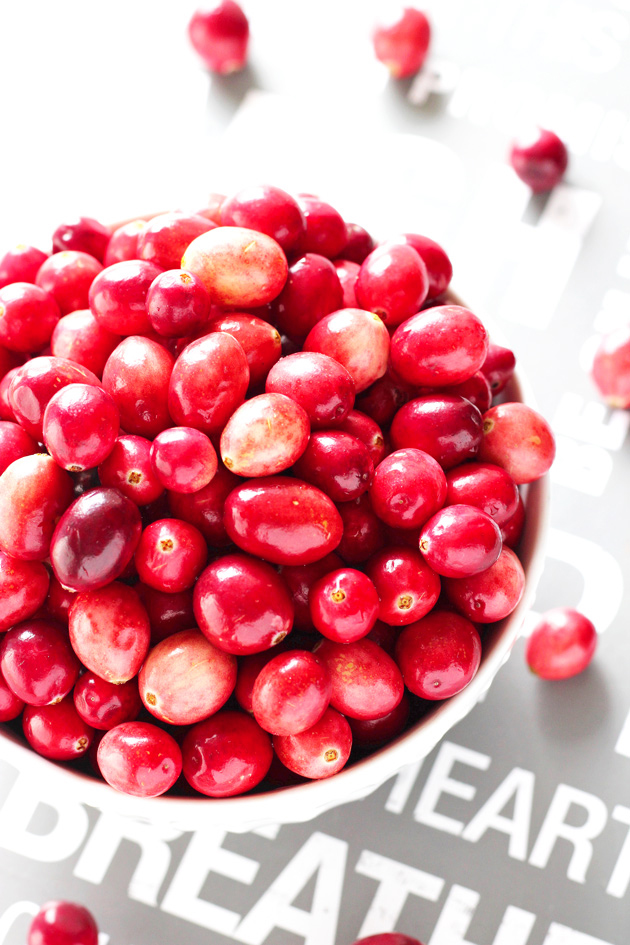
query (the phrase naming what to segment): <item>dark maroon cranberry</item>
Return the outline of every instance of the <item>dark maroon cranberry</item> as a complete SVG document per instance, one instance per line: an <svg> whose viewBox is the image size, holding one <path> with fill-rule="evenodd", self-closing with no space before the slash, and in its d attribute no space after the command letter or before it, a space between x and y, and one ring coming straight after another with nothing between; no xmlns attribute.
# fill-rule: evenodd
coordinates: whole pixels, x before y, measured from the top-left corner
<svg viewBox="0 0 630 945"><path fill-rule="evenodd" d="M360 265L347 259L339 259L334 261L334 266L338 276L342 290L343 296L342 307L347 308L355 308L359 307L357 301L355 289L359 271L360 271Z"/></svg>
<svg viewBox="0 0 630 945"><path fill-rule="evenodd" d="M70 384L57 392L48 403L44 416L43 431L44 443L59 466L72 472L78 472L98 466L111 452L119 432L119 413L116 404L106 391L95 386L80 384Z"/></svg>
<svg viewBox="0 0 630 945"><path fill-rule="evenodd" d="M375 469L384 458L387 451L383 432L379 425L370 417L358 410L351 410L342 422L335 424L336 428L348 433L365 443L370 453Z"/></svg>
<svg viewBox="0 0 630 945"><path fill-rule="evenodd" d="M420 534L419 549L427 562L439 575L450 578L465 578L484 571L496 561L501 551L502 541L499 527L493 519L480 509L472 506L454 504L440 510L425 523Z"/></svg>
<svg viewBox="0 0 630 945"><path fill-rule="evenodd" d="M393 710L401 700L404 692L403 678L394 660L372 640L363 639L345 644L325 640L317 646L315 651L329 671L332 683L331 706L348 717L367 719L379 718Z"/></svg>
<svg viewBox="0 0 630 945"><path fill-rule="evenodd" d="M172 594L164 593L140 582L134 586L148 614L151 628L151 644L154 645L174 633L193 627L195 623L192 593L192 589Z"/></svg>
<svg viewBox="0 0 630 945"><path fill-rule="evenodd" d="M479 410L465 398L454 395L443 394L425 396L411 401L400 409L393 420L390 432L392 445L395 450L412 447L427 453L437 460L444 469L448 469L476 456L482 437L482 416Z"/></svg>
<svg viewBox="0 0 630 945"><path fill-rule="evenodd" d="M198 9L193 15L188 26L189 37L192 45L210 71L223 75L242 69L246 63L249 34L249 26L247 18L235 0L214 0L210 4Z"/></svg>
<svg viewBox="0 0 630 945"><path fill-rule="evenodd" d="M486 377L490 386L493 396L501 392L513 375L516 363L514 353L509 349L490 342L486 357L480 369L482 374Z"/></svg>
<svg viewBox="0 0 630 945"><path fill-rule="evenodd" d="M311 252L300 257L290 265L285 285L273 304L274 319L280 331L296 341L302 341L316 324L325 316L341 308L343 303L343 290L334 265L325 256Z"/></svg>
<svg viewBox="0 0 630 945"><path fill-rule="evenodd" d="M203 217L176 211L154 216L139 233L137 248L139 258L153 264L163 270L179 270L183 254L191 242L203 233L215 228L215 224Z"/></svg>
<svg viewBox="0 0 630 945"><path fill-rule="evenodd" d="M223 711L193 727L187 734L182 746L184 759L184 775L189 784L202 794L212 797L225 797L239 795L257 786L267 774L273 755L271 739L251 716L239 711Z"/></svg>
<svg viewBox="0 0 630 945"><path fill-rule="evenodd" d="M531 671L543 679L550 680L566 679L581 673L590 663L597 647L597 632L592 622L585 616L574 609L561 607L545 612L535 626L527 642L526 653L526 661Z"/></svg>
<svg viewBox="0 0 630 945"><path fill-rule="evenodd" d="M370 234L360 225L353 223L346 223L347 241L342 251L344 260L350 261L360 266L364 260L374 248L374 241Z"/></svg>
<svg viewBox="0 0 630 945"><path fill-rule="evenodd" d="M314 195L306 194L299 194L297 200L306 220L306 232L299 244L299 248L302 253L316 253L333 260L342 253L348 240L346 225L340 214L329 204Z"/></svg>
<svg viewBox="0 0 630 945"><path fill-rule="evenodd" d="M11 383L9 398L15 416L20 425L38 442L43 442L43 422L45 410L52 396L61 389L70 384L86 384L98 387L102 386L98 377L86 368L69 360L52 356L42 356L31 359L18 370Z"/></svg>
<svg viewBox="0 0 630 945"><path fill-rule="evenodd" d="M87 253L74 251L64 251L56 253L45 260L37 274L36 284L54 298L62 315L87 308L90 285L103 267L99 261Z"/></svg>
<svg viewBox="0 0 630 945"><path fill-rule="evenodd" d="M28 620L15 626L4 634L0 655L0 668L6 682L14 693L27 704L39 706L58 703L69 693L78 677L80 668L79 663L62 629L54 622L47 620Z"/></svg>
<svg viewBox="0 0 630 945"><path fill-rule="evenodd" d="M34 284L37 273L43 262L48 258L47 254L36 248L28 245L19 244L0 257L0 288L16 282L30 283Z"/></svg>
<svg viewBox="0 0 630 945"><path fill-rule="evenodd" d="M283 394L291 398L306 411L312 429L317 430L331 426L336 426L346 419L354 403L354 382L347 370L331 357L315 352L298 352L281 359L269 372L266 382L266 391Z"/></svg>
<svg viewBox="0 0 630 945"><path fill-rule="evenodd" d="M372 41L376 58L387 67L392 77L397 79L411 77L422 67L429 48L431 33L429 21L423 12L411 6L400 6L393 9L386 8L388 15L374 26L372 34Z"/></svg>
<svg viewBox="0 0 630 945"><path fill-rule="evenodd" d="M172 424L168 403L169 382L173 371L174 358L166 349L156 342L140 336L132 336L124 339L109 357L103 372L103 386L113 399L119 409L121 426L128 433L146 437L151 439Z"/></svg>
<svg viewBox="0 0 630 945"><path fill-rule="evenodd" d="M104 258L104 264L107 268L115 263L139 258L138 251L138 242L140 235L148 225L145 219L137 219L124 224L117 228L112 234Z"/></svg>
<svg viewBox="0 0 630 945"><path fill-rule="evenodd" d="M61 313L53 297L38 286L24 282L16 282L0 288L0 343L9 350L24 353L37 353L49 342L54 328L60 317Z"/></svg>
<svg viewBox="0 0 630 945"><path fill-rule="evenodd" d="M199 530L188 523L172 518L155 521L144 529L137 546L134 561L141 581L158 590L168 593L175 593L190 588L206 564L208 553L206 542Z"/></svg>
<svg viewBox="0 0 630 945"><path fill-rule="evenodd" d="M516 512L519 501L518 488L508 473L500 467L489 463L465 463L447 472L447 496L446 501L447 505L462 504L477 507L493 518L498 525L502 526Z"/></svg>
<svg viewBox="0 0 630 945"><path fill-rule="evenodd" d="M316 351L333 357L347 369L353 379L356 392L360 393L385 374L388 364L390 345L389 335L385 325L378 315L361 309L343 309L326 316L312 328L304 342L304 351Z"/></svg>
<svg viewBox="0 0 630 945"><path fill-rule="evenodd" d="M211 481L217 471L217 459L216 452L209 438L199 430L187 427L172 427L160 433L154 440L151 449L151 462L154 473L164 488L177 492L192 493L200 490Z"/></svg>
<svg viewBox="0 0 630 945"><path fill-rule="evenodd" d="M11 721L19 717L25 706L25 702L16 696L5 681L0 666L0 723Z"/></svg>
<svg viewBox="0 0 630 945"><path fill-rule="evenodd" d="M462 383L444 388L444 392L465 397L467 399L483 413L488 410L492 402L492 391L488 382L485 376L481 371L477 371L474 375Z"/></svg>
<svg viewBox="0 0 630 945"><path fill-rule="evenodd" d="M429 280L429 286L427 301L439 298L445 292L449 285L452 277L452 266L449 258L443 248L437 243L428 237L413 233L406 233L387 242L400 242L412 247L420 256L426 267Z"/></svg>
<svg viewBox="0 0 630 945"><path fill-rule="evenodd" d="M388 427L399 408L416 396L416 389L399 380L389 367L386 374L371 385L357 398L356 405L358 409L370 417L383 428Z"/></svg>
<svg viewBox="0 0 630 945"><path fill-rule="evenodd" d="M92 914L83 906L72 902L64 901L49 901L44 904L31 923L28 934L27 945L98 945L98 929Z"/></svg>
<svg viewBox="0 0 630 945"><path fill-rule="evenodd" d="M0 550L0 600L2 604L0 611L0 632L7 630L16 624L34 615L46 600L49 586L49 573L42 563L38 561L19 560Z"/></svg>
<svg viewBox="0 0 630 945"><path fill-rule="evenodd" d="M400 628L395 626L386 624L378 619L374 626L366 638L376 644L393 658L396 642L400 632Z"/></svg>
<svg viewBox="0 0 630 945"><path fill-rule="evenodd" d="M222 314L211 320L207 330L225 332L232 335L242 347L247 359L250 375L249 384L251 388L263 383L272 367L281 358L282 348L281 336L275 327L263 319L251 314L237 313Z"/></svg>
<svg viewBox="0 0 630 945"><path fill-rule="evenodd" d="M73 499L73 484L70 475L59 468L49 455L38 453L15 460L0 477L0 548L13 557L34 561L42 561L48 558L51 541L57 520Z"/></svg>
<svg viewBox="0 0 630 945"><path fill-rule="evenodd" d="M144 506L156 501L165 489L151 466L151 441L142 437L133 435L124 435L117 438L111 451L105 460L99 465L98 472L100 481L103 486L113 487L139 506Z"/></svg>
<svg viewBox="0 0 630 945"><path fill-rule="evenodd" d="M367 748L376 748L388 743L402 733L406 726L410 715L410 705L408 695L404 694L398 705L390 712L377 719L348 719L352 731L353 743L356 747Z"/></svg>
<svg viewBox="0 0 630 945"><path fill-rule="evenodd" d="M524 137L513 143L509 156L510 163L521 180L531 188L534 193L549 191L558 184L565 174L568 164L568 152L565 144L555 133L549 130L538 128L528 137Z"/></svg>
<svg viewBox="0 0 630 945"><path fill-rule="evenodd" d="M428 700L441 700L454 695L466 687L477 672L481 658L481 641L475 626L466 618L448 611L433 611L421 620L405 628L401 633L396 648L396 660L402 672L406 686L414 694Z"/></svg>
<svg viewBox="0 0 630 945"><path fill-rule="evenodd" d="M114 684L102 679L94 673L85 672L76 683L73 694L75 708L82 719L90 726L100 731L107 731L119 724L137 719L142 707L137 681L133 679L121 684Z"/></svg>
<svg viewBox="0 0 630 945"><path fill-rule="evenodd" d="M351 501L366 492L374 474L374 467L367 448L364 443L349 434L335 430L327 431L321 430L311 434L306 449L294 464L293 471L297 477L313 484L323 491L335 502Z"/></svg>
<svg viewBox="0 0 630 945"><path fill-rule="evenodd" d="M42 706L26 706L22 717L24 735L32 748L39 754L52 760L67 761L75 760L87 752L93 736L93 729L85 723L77 713L71 696L67 695L60 703Z"/></svg>
<svg viewBox="0 0 630 945"><path fill-rule="evenodd" d="M309 600L310 589L317 580L332 571L341 568L343 563L341 558L334 552L311 564L294 566L285 566L280 569L281 574L292 598L295 612L293 625L295 629L309 632L315 629L310 615Z"/></svg>
<svg viewBox="0 0 630 945"><path fill-rule="evenodd" d="M387 524L395 528L418 528L445 503L447 491L446 477L439 463L429 454L413 448L407 448L393 452L382 461L376 469L370 491L370 499L375 513Z"/></svg>
<svg viewBox="0 0 630 945"><path fill-rule="evenodd" d="M445 305L435 307L421 312L404 322L395 332L391 344L391 359L393 367L402 380L412 385L438 387L459 384L467 380L481 368L486 356L488 345L488 335L481 321L469 310L457 305Z"/></svg>
<svg viewBox="0 0 630 945"><path fill-rule="evenodd" d="M310 589L309 604L311 618L315 627L325 637L338 643L350 643L365 637L373 627L379 613L379 596L373 583L368 576L357 570L349 568L343 568L328 573L316 581Z"/></svg>
<svg viewBox="0 0 630 945"><path fill-rule="evenodd" d="M329 707L325 711L322 717L313 727L295 735L277 736L273 737L273 747L279 760L285 767L299 775L311 779L322 779L332 776L342 769L349 758L352 746L352 735L350 727L343 715Z"/></svg>
<svg viewBox="0 0 630 945"><path fill-rule="evenodd" d="M51 351L53 356L71 360L93 372L97 377L101 377L107 360L122 339L101 327L88 309L72 312L62 317L56 325L51 338Z"/></svg>
<svg viewBox="0 0 630 945"><path fill-rule="evenodd" d="M429 286L427 271L423 261L412 248L400 243L385 243L373 250L363 263L358 276L355 290L359 307L372 311L379 315L388 327L398 325L418 312L427 295Z"/></svg>
<svg viewBox="0 0 630 945"><path fill-rule="evenodd" d="M302 650L289 650L276 656L263 667L256 679L252 694L252 706L255 719L264 730L274 735L294 735L311 728L320 720L329 704L331 692L331 681L327 670L319 658L310 652Z"/></svg>
<svg viewBox="0 0 630 945"><path fill-rule="evenodd" d="M18 458L36 453L40 450L36 441L19 425L10 421L0 421L0 476L7 467Z"/></svg>
<svg viewBox="0 0 630 945"><path fill-rule="evenodd" d="M379 599L379 619L388 625L403 626L422 618L433 608L439 598L441 586L439 577L435 572L423 559L418 550L404 547L388 547L375 553L366 564L366 573L375 585Z"/></svg>
<svg viewBox="0 0 630 945"><path fill-rule="evenodd" d="M224 200L221 206L221 225L247 227L264 233L275 239L286 253L292 251L306 232L306 224L304 216L295 199L283 190L269 185L247 187Z"/></svg>
<svg viewBox="0 0 630 945"><path fill-rule="evenodd" d="M209 320L210 312L210 299L206 287L198 277L179 268L174 268L159 274L151 284L147 296L146 304L148 317L152 327L158 334L170 338L192 335L205 328Z"/></svg>
<svg viewBox="0 0 630 945"><path fill-rule="evenodd" d="M309 441L310 425L306 411L290 397L276 393L264 393L251 398L236 409L221 434L220 447L222 461L229 470L241 476L252 477L272 476L284 471L294 464L304 452Z"/></svg>
<svg viewBox="0 0 630 945"><path fill-rule="evenodd" d="M158 265L142 260L129 260L111 265L96 276L89 291L89 307L96 321L105 329L115 334L126 336L137 335L152 329L146 309L147 294L153 281L163 271Z"/></svg>
<svg viewBox="0 0 630 945"><path fill-rule="evenodd" d="M502 619L512 613L522 598L525 584L525 578L522 566L518 558L510 548L503 547L501 553L493 565L481 573L465 578L445 579L443 585L449 599L463 615L477 623L491 623Z"/></svg>
<svg viewBox="0 0 630 945"><path fill-rule="evenodd" d="M97 761L101 773L109 785L123 793L144 797L154 797L165 793L176 781L182 771L182 754L177 742L165 731L150 723L135 721L130 721L121 724L106 732L98 746Z"/></svg>
<svg viewBox="0 0 630 945"><path fill-rule="evenodd" d="M359 564L365 561L385 544L385 534L382 522L376 515L373 509L368 495L364 494L351 502L340 503L337 507L343 524L343 532L341 540L337 546L337 552L348 564Z"/></svg>
<svg viewBox="0 0 630 945"><path fill-rule="evenodd" d="M225 527L223 519L225 502L231 491L243 481L230 472L220 463L216 472L209 484L197 492L190 494L168 492L168 505L172 516L183 520L198 528L210 546L223 547L231 543Z"/></svg>
<svg viewBox="0 0 630 945"><path fill-rule="evenodd" d="M89 254L102 263L110 240L110 230L95 219L81 216L78 220L59 225L54 232L52 238L53 252L57 254L63 251L76 251Z"/></svg>
<svg viewBox="0 0 630 945"><path fill-rule="evenodd" d="M505 469L517 484L529 483L542 477L550 468L555 457L555 440L550 426L541 415L525 404L516 402L501 404L488 410L483 416L483 435L479 448L479 460L498 465Z"/></svg>

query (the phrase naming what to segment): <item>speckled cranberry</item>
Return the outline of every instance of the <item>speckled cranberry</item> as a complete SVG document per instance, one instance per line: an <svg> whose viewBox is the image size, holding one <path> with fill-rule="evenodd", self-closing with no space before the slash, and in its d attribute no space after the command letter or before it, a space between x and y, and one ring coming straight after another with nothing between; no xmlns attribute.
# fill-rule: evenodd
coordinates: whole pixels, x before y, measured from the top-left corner
<svg viewBox="0 0 630 945"><path fill-rule="evenodd" d="M498 465L505 469L517 484L532 482L542 477L549 469L555 457L555 441L550 426L541 415L525 404L515 402L502 404L488 410L483 416L483 434L478 453L480 461Z"/></svg>
<svg viewBox="0 0 630 945"><path fill-rule="evenodd" d="M97 761L101 773L110 786L123 793L144 797L157 797L170 789L180 775L182 767L182 755L179 747L173 737L153 724L139 721L129 721L121 724L106 732L98 746Z"/></svg>
<svg viewBox="0 0 630 945"><path fill-rule="evenodd" d="M354 382L348 371L333 358L321 353L304 351L295 353L283 358L270 370L266 380L266 391L270 393L278 393L286 395L297 403L306 411L312 429L317 430L331 426L336 426L346 419L354 403L355 391Z"/></svg>
<svg viewBox="0 0 630 945"><path fill-rule="evenodd" d="M404 689L403 678L394 660L371 640L363 639L346 644L325 640L316 647L315 653L324 663L329 671L332 683L331 707L349 717L368 719L381 717L394 709L402 699Z"/></svg>
<svg viewBox="0 0 630 945"><path fill-rule="evenodd" d="M257 786L267 774L273 755L270 737L252 717L242 712L223 711L193 727L187 734L182 746L184 761L184 775L189 784L202 794L212 797L225 797L239 795Z"/></svg>
<svg viewBox="0 0 630 945"><path fill-rule="evenodd" d="M443 585L449 599L463 615L477 623L491 623L502 619L514 611L522 597L525 585L525 576L520 561L509 547L503 547L498 559L485 571L467 578L445 579Z"/></svg>
<svg viewBox="0 0 630 945"><path fill-rule="evenodd" d="M352 734L349 724L342 714L329 707L318 722L313 727L295 735L281 736L273 736L273 747L280 762L287 768L297 774L310 779L322 779L332 776L342 769L349 758L352 746Z"/></svg>
<svg viewBox="0 0 630 945"><path fill-rule="evenodd" d="M375 553L366 563L365 570L376 588L379 599L379 619L388 625L404 626L422 618L435 606L440 594L441 584L439 576L426 562L417 549L402 547L388 547Z"/></svg>
<svg viewBox="0 0 630 945"><path fill-rule="evenodd" d="M22 718L24 735L32 748L39 754L51 760L70 761L81 757L88 751L93 735L93 729L85 723L77 713L71 696L67 695L61 702L53 705L37 706L26 705Z"/></svg>
<svg viewBox="0 0 630 945"><path fill-rule="evenodd" d="M37 353L49 342L55 326L61 315L59 308L53 297L38 286L23 282L16 282L0 288L0 344L10 350L23 353Z"/></svg>
<svg viewBox="0 0 630 945"><path fill-rule="evenodd" d="M137 674L148 652L150 637L150 627L147 613L135 591L121 582L114 581L105 587L78 593L69 610L69 631L71 645L85 667L103 679L115 684L125 683Z"/></svg>
<svg viewBox="0 0 630 945"><path fill-rule="evenodd" d="M464 689L476 674L480 664L482 648L479 634L471 621L457 614L441 610L434 611L402 631L396 646L396 661L403 675L406 687L413 693L425 699L434 700L449 698Z"/></svg>
<svg viewBox="0 0 630 945"><path fill-rule="evenodd" d="M446 470L476 456L482 437L482 415L474 405L464 398L456 395L441 394L421 397L411 401L400 409L394 418L390 431L393 449L414 448L430 454Z"/></svg>
<svg viewBox="0 0 630 945"><path fill-rule="evenodd" d="M527 642L526 651L526 660L530 670L542 679L551 680L567 679L584 671L593 658L597 645L597 633L594 625L588 618L573 608L559 607L544 613L537 622Z"/></svg>
<svg viewBox="0 0 630 945"><path fill-rule="evenodd" d="M272 476L287 469L295 463L304 452L309 441L310 425L306 411L291 398L279 393L265 393L251 398L235 410L221 434L220 447L222 461L229 470L241 476L254 477Z"/></svg>
<svg viewBox="0 0 630 945"><path fill-rule="evenodd" d="M520 138L513 143L509 155L509 161L519 178L536 193L544 192L550 190L560 182L566 171L568 164L568 153L566 145L552 130L537 128L529 136Z"/></svg>
<svg viewBox="0 0 630 945"><path fill-rule="evenodd" d="M388 362L390 345L389 335L385 325L378 315L359 309L343 309L326 316L315 325L306 338L303 347L305 351L316 351L331 356L345 367L353 378L356 392L360 393L385 374Z"/></svg>

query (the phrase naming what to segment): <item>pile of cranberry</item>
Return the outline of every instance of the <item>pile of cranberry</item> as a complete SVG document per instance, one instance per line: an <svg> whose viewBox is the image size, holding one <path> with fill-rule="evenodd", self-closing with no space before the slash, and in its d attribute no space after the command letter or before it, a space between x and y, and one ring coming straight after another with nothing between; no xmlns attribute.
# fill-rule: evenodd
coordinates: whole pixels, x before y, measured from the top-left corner
<svg viewBox="0 0 630 945"><path fill-rule="evenodd" d="M554 440L545 419L521 402L492 403L515 369L513 352L491 343L479 317L446 297L452 267L442 247L422 235L404 234L374 247L371 236L319 198L260 185L226 198L215 195L199 213L171 212L109 230L88 218L55 231L52 256L26 246L7 253L0 263L0 722L20 723L31 748L48 758L68 762L88 755L107 782L121 792L154 797L178 785L217 798L268 785L328 777L344 767L353 749L370 750L397 736L432 703L459 693L478 671L485 627L510 615L522 597L525 575L516 553L525 513L518 486L543 476L554 458Z"/></svg>

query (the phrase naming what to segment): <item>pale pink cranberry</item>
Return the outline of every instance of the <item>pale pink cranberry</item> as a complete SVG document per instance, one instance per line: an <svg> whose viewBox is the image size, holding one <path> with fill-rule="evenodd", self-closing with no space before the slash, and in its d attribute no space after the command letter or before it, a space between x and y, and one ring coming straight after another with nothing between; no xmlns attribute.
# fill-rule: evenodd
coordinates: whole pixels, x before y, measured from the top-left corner
<svg viewBox="0 0 630 945"><path fill-rule="evenodd" d="M247 18L238 4L232 0L214 0L194 13L188 25L188 34L192 45L210 71L223 75L241 70L246 64L249 35L249 26Z"/></svg>
<svg viewBox="0 0 630 945"><path fill-rule="evenodd" d="M543 679L550 680L566 679L581 673L591 662L597 646L597 632L592 622L582 614L571 608L556 608L543 614L534 628L527 642L526 653L526 660L531 671Z"/></svg>
<svg viewBox="0 0 630 945"><path fill-rule="evenodd" d="M311 728L319 721L328 706L332 689L328 672L318 656L304 650L290 650L276 656L263 667L257 677L252 692L252 708L255 719L264 730L274 735L293 735Z"/></svg>
<svg viewBox="0 0 630 945"><path fill-rule="evenodd" d="M52 705L38 706L27 705L22 716L23 732L30 746L39 754L51 760L68 761L74 760L84 755L89 748L93 737L93 729L85 723L77 713L71 696L67 695L62 701Z"/></svg>
<svg viewBox="0 0 630 945"><path fill-rule="evenodd" d="M0 475L0 548L12 557L32 561L44 561L48 556L54 530L60 515L67 509L73 498L73 484L70 475L59 467L50 456L39 453L18 458Z"/></svg>
<svg viewBox="0 0 630 945"><path fill-rule="evenodd" d="M591 370L591 376L600 393L606 402L613 408L627 409L630 405L630 324L618 328L603 337L595 354Z"/></svg>
<svg viewBox="0 0 630 945"><path fill-rule="evenodd" d="M316 648L315 653L326 665L332 680L331 707L349 717L368 719L381 717L394 709L402 699L404 689L403 678L394 660L373 641L364 639L344 644L324 639Z"/></svg>
<svg viewBox="0 0 630 945"><path fill-rule="evenodd" d="M375 249L365 260L361 266L355 286L355 292L359 307L372 311L379 315L387 326L396 326L417 313L426 298L429 286L427 270L421 258L411 247L398 243L385 243Z"/></svg>
<svg viewBox="0 0 630 945"><path fill-rule="evenodd" d="M266 380L266 392L283 394L295 401L306 411L312 429L317 430L331 426L336 427L346 419L354 404L355 394L354 382L348 371L338 362L327 355L316 352L301 351L283 358L271 368Z"/></svg>
<svg viewBox="0 0 630 945"><path fill-rule="evenodd" d="M182 768L182 754L177 742L165 731L150 723L138 721L129 721L121 724L106 732L99 744L97 755L98 766L104 778L111 787L123 793L144 797L156 797L169 790L180 775Z"/></svg>
<svg viewBox="0 0 630 945"><path fill-rule="evenodd" d="M568 164L568 152L566 146L556 134L549 130L538 128L527 138L523 138L513 143L509 156L510 163L521 180L531 188L534 193L549 191L558 184L565 174Z"/></svg>
<svg viewBox="0 0 630 945"><path fill-rule="evenodd" d="M47 254L36 248L25 244L19 244L0 257L0 288L15 282L35 283L37 272L44 261L48 258Z"/></svg>
<svg viewBox="0 0 630 945"><path fill-rule="evenodd" d="M306 411L291 398L279 393L266 393L251 398L235 410L221 434L220 448L222 461L229 470L241 476L254 477L271 476L288 469L304 452L309 441L310 425Z"/></svg>
<svg viewBox="0 0 630 945"><path fill-rule="evenodd" d="M239 711L223 711L195 725L185 737L182 748L184 760L184 776L190 785L202 794L212 797L225 797L239 795L255 787L263 780L271 764L273 753L270 737L251 716Z"/></svg>
<svg viewBox="0 0 630 945"><path fill-rule="evenodd" d="M394 451L377 466L370 489L370 499L375 513L387 524L396 528L418 528L445 504L447 490L446 477L439 463L429 454L413 448Z"/></svg>
<svg viewBox="0 0 630 945"><path fill-rule="evenodd" d="M483 415L483 434L478 453L479 459L483 462L495 464L505 469L517 485L534 481L542 477L549 469L555 457L555 441L552 431L545 419L530 407L521 403L516 402L502 404L492 408Z"/></svg>
<svg viewBox="0 0 630 945"><path fill-rule="evenodd" d="M38 561L19 560L0 550L0 600L2 604L0 611L0 632L7 630L17 623L30 617L37 612L46 599L49 587L49 573L43 564Z"/></svg>
<svg viewBox="0 0 630 945"><path fill-rule="evenodd" d="M70 692L79 675L80 665L69 644L63 629L51 620L28 620L14 626L4 634L0 651L0 668L6 682L14 693L27 704L40 706L58 703Z"/></svg>
<svg viewBox="0 0 630 945"><path fill-rule="evenodd" d="M305 351L316 351L331 356L345 367L353 378L356 392L360 393L385 374L388 362L390 346L389 334L385 325L378 315L359 309L343 309L326 316L316 324L308 334L303 347Z"/></svg>
<svg viewBox="0 0 630 945"><path fill-rule="evenodd" d="M273 747L280 762L287 768L297 774L310 779L322 779L332 776L342 769L349 758L352 746L352 734L349 724L342 714L329 707L325 711L322 717L313 727L295 735L277 736L273 737Z"/></svg>
<svg viewBox="0 0 630 945"><path fill-rule="evenodd" d="M351 643L364 637L370 632L379 614L379 597L376 587L367 575L355 569L349 568L343 568L330 572L317 580L309 590L309 608L312 621L316 629L328 639L341 643Z"/></svg>
<svg viewBox="0 0 630 945"><path fill-rule="evenodd" d="M392 366L402 380L417 386L423 385L437 387L459 384L467 380L480 369L485 359L489 342L487 332L479 318L467 309L456 305L446 305L432 308L417 314L400 325L392 337L391 346Z"/></svg>
<svg viewBox="0 0 630 945"><path fill-rule="evenodd" d="M448 597L462 614L476 623L491 623L502 619L514 611L522 597L525 585L525 576L519 559L509 547L504 547L494 564L484 571L470 577L462 578L445 578L443 585Z"/></svg>
<svg viewBox="0 0 630 945"><path fill-rule="evenodd" d="M0 343L7 349L22 353L37 353L49 342L53 331L61 315L59 308L53 297L38 286L23 282L17 282L0 288Z"/></svg>
<svg viewBox="0 0 630 945"><path fill-rule="evenodd" d="M448 611L434 611L419 621L403 629L396 645L396 661L403 675L406 687L413 693L425 699L433 700L449 698L464 689L476 674L480 664L482 648L479 634L472 622L464 617Z"/></svg>
<svg viewBox="0 0 630 945"><path fill-rule="evenodd" d="M103 267L99 261L87 253L68 250L56 253L45 260L37 274L36 284L54 298L62 315L78 310L87 308L90 287L95 277L102 271Z"/></svg>
<svg viewBox="0 0 630 945"><path fill-rule="evenodd" d="M151 462L153 471L164 488L178 492L189 493L195 492L206 486L213 478L217 469L217 459L216 452L209 438L199 430L187 427L172 427L157 435L151 447Z"/></svg>
<svg viewBox="0 0 630 945"><path fill-rule="evenodd" d="M102 262L110 240L110 230L96 219L87 217L81 217L68 223L60 224L53 233L52 240L53 250L55 254L65 251L77 251L89 254Z"/></svg>
<svg viewBox="0 0 630 945"><path fill-rule="evenodd" d="M375 553L365 564L366 573L376 588L379 599L379 619L388 625L404 626L422 618L433 608L439 598L441 586L440 579L437 574L425 561L417 549L402 547L387 547Z"/></svg>
<svg viewBox="0 0 630 945"><path fill-rule="evenodd" d="M98 945L98 929L92 914L83 906L72 902L62 901L49 901L44 904L33 920L28 931L27 945Z"/></svg>
<svg viewBox="0 0 630 945"><path fill-rule="evenodd" d="M101 377L107 360L122 339L119 335L114 334L101 327L88 309L71 312L60 319L55 326L51 339L51 351L53 356L71 360L85 367L97 376Z"/></svg>
<svg viewBox="0 0 630 945"><path fill-rule="evenodd" d="M375 26L372 33L372 40L376 58L386 66L393 77L398 79L412 76L423 66L429 47L431 35L430 24L425 14L416 8L399 4L389 9L387 17L380 20Z"/></svg>

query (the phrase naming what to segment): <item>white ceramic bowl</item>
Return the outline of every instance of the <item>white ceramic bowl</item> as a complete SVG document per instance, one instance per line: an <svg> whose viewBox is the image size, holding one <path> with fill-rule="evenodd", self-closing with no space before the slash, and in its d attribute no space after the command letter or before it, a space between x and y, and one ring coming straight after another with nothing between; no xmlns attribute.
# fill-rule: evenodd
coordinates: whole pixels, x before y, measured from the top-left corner
<svg viewBox="0 0 630 945"><path fill-rule="evenodd" d="M244 832L266 824L305 822L333 807L365 797L408 764L426 756L452 727L467 715L490 684L509 654L532 602L544 563L544 542L547 526L548 482L546 477L525 488L526 521L518 553L526 574L525 593L516 610L501 622L489 626L484 636L483 655L478 673L464 690L450 699L435 704L424 717L392 742L328 779L309 782L261 793L221 799L167 796L155 798L140 798L118 793L101 780L63 764L50 762L37 754L5 726L0 725L0 755L38 783L45 784L48 797L71 798L99 809L154 823L168 823L190 831L217 825L233 832ZM517 372L500 399L521 401L535 407L529 384ZM454 294L449 301L461 303Z"/></svg>

